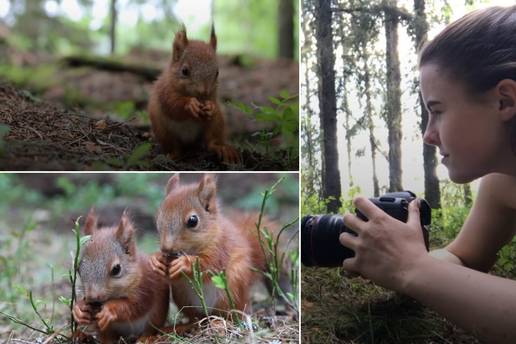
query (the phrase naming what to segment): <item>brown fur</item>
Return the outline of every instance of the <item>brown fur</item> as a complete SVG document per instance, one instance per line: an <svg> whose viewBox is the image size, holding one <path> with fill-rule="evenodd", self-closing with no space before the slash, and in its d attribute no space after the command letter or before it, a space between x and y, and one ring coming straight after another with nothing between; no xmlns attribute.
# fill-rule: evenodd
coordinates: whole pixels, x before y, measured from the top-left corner
<svg viewBox="0 0 516 344"><path fill-rule="evenodd" d="M75 305L73 313L76 320L79 324L92 326L99 336L102 343L108 343L117 342L120 337L137 336L143 335L147 336L157 333L156 328L162 327L166 321L169 304L169 289L167 280L152 270L148 256L137 253L134 237L134 230L125 212L118 227L96 229L97 219L91 211L86 221L84 232L92 236L83 249L79 270L84 290L84 298ZM109 273L116 264L120 264L123 274L118 278L111 277ZM92 302L101 303L100 309L93 309ZM147 320L138 327L137 321L146 316Z"/></svg>
<svg viewBox="0 0 516 344"><path fill-rule="evenodd" d="M205 284L210 282L211 275L205 272L209 270L214 272L225 271L228 281L229 288L233 296L236 309L245 312L251 312L250 291L253 284L261 275L254 270L265 270L265 257L259 243L255 224L258 219L258 214L245 214L241 213L230 220L221 215L216 199L216 184L213 176L205 175L198 184L180 185L178 175L174 175L169 181L166 188L167 194L158 213L157 222L160 233L160 243L162 255L181 252L189 258L180 257L175 259L182 260L181 268L184 273L191 274L191 265L198 257L205 279ZM174 301L180 309L192 305L192 299L186 291L176 289L184 278L180 274L172 279L168 269L167 275L171 278L172 294ZM230 305L225 293L221 289L213 299L213 313L228 315ZM203 316L203 309L196 307L183 310L190 319ZM186 223L192 214L198 215L199 221L196 228L187 228ZM268 221L268 227L275 230L275 225ZM168 268L175 263L171 262Z"/></svg>
<svg viewBox="0 0 516 344"><path fill-rule="evenodd" d="M166 153L170 154L173 158L180 158L189 150L194 150L206 149L218 155L221 160L227 163L236 163L240 161L239 153L230 145L226 143L226 126L223 113L217 100L217 85L218 67L216 59L216 50L217 40L213 28L209 43L188 39L184 29L175 35L170 63L155 83L151 92L148 107L154 137L160 144ZM183 70L187 71L187 76L183 75Z"/></svg>

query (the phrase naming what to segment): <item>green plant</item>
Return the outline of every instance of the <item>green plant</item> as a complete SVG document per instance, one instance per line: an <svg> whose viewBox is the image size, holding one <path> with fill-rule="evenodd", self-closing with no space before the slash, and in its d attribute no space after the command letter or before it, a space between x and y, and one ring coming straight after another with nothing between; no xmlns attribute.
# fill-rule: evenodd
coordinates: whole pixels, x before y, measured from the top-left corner
<svg viewBox="0 0 516 344"><path fill-rule="evenodd" d="M192 279L186 274L183 271L182 274L187 280L191 286L194 291L200 299L201 305L206 316L209 317L209 313L208 308L205 301L203 285L204 285L203 280L203 273L201 270L200 265L199 258L196 258L195 262L193 262L192 267Z"/></svg>
<svg viewBox="0 0 516 344"><path fill-rule="evenodd" d="M273 146L287 150L289 157L297 157L299 142L299 104L298 95L291 95L286 91L282 91L278 97L268 97L273 106L264 106L248 105L242 102L236 101L231 103L234 107L241 111L251 118L257 121L268 125L268 127L256 133L262 146L265 148L265 155L275 151L271 147L271 140L279 137L281 141L279 145Z"/></svg>
<svg viewBox="0 0 516 344"><path fill-rule="evenodd" d="M146 169L149 165L149 161L144 159L150 152L152 145L150 142L144 142L134 148L132 152L127 156L125 160L118 158L113 158L108 160L107 163L121 169L126 170L133 167L142 168ZM98 166L100 169L104 169L104 165Z"/></svg>
<svg viewBox="0 0 516 344"><path fill-rule="evenodd" d="M274 238L272 234L266 227L262 228L262 222L267 202L275 191L277 186L281 183L284 178L282 177L269 188L264 191L262 201L259 217L256 224L256 228L261 249L266 259L266 264L267 270L263 275L271 282L272 288L272 296L273 303L277 293L292 309L298 313L297 293L289 293L284 291L279 282L284 264L286 252L279 254L279 245L280 239L285 230L289 228L298 221L298 217L295 218L281 228ZM297 271L298 263L298 255L290 254L291 262L290 261L291 268L290 273L293 269ZM290 282L296 284L292 284L293 290L297 290L297 279L297 273L293 276L289 276ZM287 246L294 236L288 241Z"/></svg>
<svg viewBox="0 0 516 344"><path fill-rule="evenodd" d="M231 292L230 290L225 272L226 271L219 271L221 272L215 273L211 272L212 276L211 279L215 287L216 287L225 291L231 310L237 309ZM238 314L234 317L239 325L240 319L238 315Z"/></svg>

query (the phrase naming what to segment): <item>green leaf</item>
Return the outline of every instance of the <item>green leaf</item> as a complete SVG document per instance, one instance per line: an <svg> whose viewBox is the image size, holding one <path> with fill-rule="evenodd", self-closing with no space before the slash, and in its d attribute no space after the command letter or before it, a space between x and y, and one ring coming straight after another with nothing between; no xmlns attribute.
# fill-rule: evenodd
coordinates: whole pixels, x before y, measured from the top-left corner
<svg viewBox="0 0 516 344"><path fill-rule="evenodd" d="M71 299L69 298L67 298L63 296L59 296L58 299L58 301L65 305L70 306L71 304Z"/></svg>
<svg viewBox="0 0 516 344"><path fill-rule="evenodd" d="M86 243L86 242L90 240L91 236L92 235L85 235L87 236L82 236L80 239L80 246L83 247Z"/></svg>
<svg viewBox="0 0 516 344"><path fill-rule="evenodd" d="M132 166L137 165L144 156L148 154L152 146L149 142L145 142L135 148L128 159L127 164L127 166Z"/></svg>
<svg viewBox="0 0 516 344"><path fill-rule="evenodd" d="M215 287L219 288L220 289L225 289L225 281L221 275L213 275L211 279Z"/></svg>
<svg viewBox="0 0 516 344"><path fill-rule="evenodd" d="M279 95L284 99L288 99L290 96L288 90L282 90Z"/></svg>
<svg viewBox="0 0 516 344"><path fill-rule="evenodd" d="M273 104L277 105L281 105L282 103L282 101L280 99L270 96L268 98Z"/></svg>

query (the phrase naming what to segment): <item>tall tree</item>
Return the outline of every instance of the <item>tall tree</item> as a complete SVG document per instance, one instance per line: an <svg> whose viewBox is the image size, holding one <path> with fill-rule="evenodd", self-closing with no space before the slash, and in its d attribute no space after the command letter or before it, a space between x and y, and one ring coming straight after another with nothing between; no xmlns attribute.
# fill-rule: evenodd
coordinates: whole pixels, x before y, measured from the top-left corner
<svg viewBox="0 0 516 344"><path fill-rule="evenodd" d="M328 212L337 212L341 205L340 199L341 195L340 175L338 167L337 132L337 127L335 81L333 44L332 23L331 1L327 0L319 0L317 10L317 48L319 60L319 101L321 128L323 137L322 150L322 177L323 197L329 200L328 207Z"/></svg>
<svg viewBox="0 0 516 344"><path fill-rule="evenodd" d="M291 59L294 58L294 46L295 48L294 39L294 4L293 0L279 0L278 7L278 56L283 58L287 58Z"/></svg>
<svg viewBox="0 0 516 344"><path fill-rule="evenodd" d="M385 10L386 57L386 74L387 78L386 82L387 88L386 111L389 151L388 155L389 161L389 191L398 191L403 189L402 185L401 148L402 133L401 122L401 94L400 85L401 81L400 70L400 65L398 53L398 28L399 18L397 13L391 9L397 9L397 0L384 0Z"/></svg>
<svg viewBox="0 0 516 344"><path fill-rule="evenodd" d="M423 144L424 183L425 187L425 198L432 208L440 208L440 193L439 180L436 174L437 161L436 156L436 146ZM425 10L425 0L414 0L414 28L416 49L419 50L427 40L428 25ZM421 112L421 118L420 127L422 135L424 134L429 119L429 115L420 92L419 93L419 100Z"/></svg>
<svg viewBox="0 0 516 344"><path fill-rule="evenodd" d="M118 13L117 10L117 0L111 0L110 11L110 19L111 17L110 24L110 53L113 54L115 53L116 45L116 29Z"/></svg>
<svg viewBox="0 0 516 344"><path fill-rule="evenodd" d="M306 98L302 99L301 139L303 143L301 147L302 159L302 168L303 172L302 179L302 185L304 197L309 197L315 194L320 197L320 175L321 175L319 163L317 156L320 152L320 137L318 129L312 118L314 113L311 104L311 100L314 92L310 82L312 74L310 67L314 57L313 31L313 25L314 21L312 4L307 1L303 1L304 14L301 20L302 33L301 58L304 74L302 79L301 90Z"/></svg>

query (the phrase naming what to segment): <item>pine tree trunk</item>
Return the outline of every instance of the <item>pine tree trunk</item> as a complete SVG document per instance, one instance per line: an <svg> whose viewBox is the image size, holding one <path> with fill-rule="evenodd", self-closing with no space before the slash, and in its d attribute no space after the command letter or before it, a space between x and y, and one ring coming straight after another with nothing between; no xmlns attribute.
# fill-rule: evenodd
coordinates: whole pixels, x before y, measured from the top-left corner
<svg viewBox="0 0 516 344"><path fill-rule="evenodd" d="M389 165L389 191L398 191L403 190L402 183L402 175L401 160L402 156L401 147L402 134L401 123L401 95L400 84L401 80L400 73L400 65L398 53L398 24L399 20L396 14L391 11L385 11L386 56L387 98L386 111L387 109L387 122L389 151L388 155ZM388 7L396 8L397 4L397 0L385 0Z"/></svg>
<svg viewBox="0 0 516 344"><path fill-rule="evenodd" d="M117 8L117 0L111 0L111 6L110 11L111 11L110 32L110 52L112 56L115 52L116 44L116 35L117 15L118 17Z"/></svg>
<svg viewBox="0 0 516 344"><path fill-rule="evenodd" d="M317 46L319 61L319 100L321 127L323 136L322 151L322 177L323 197L329 200L328 207L328 211L336 213L341 205L340 199L341 195L340 175L338 170L337 131L336 102L334 61L332 29L332 15L329 0L319 0L317 27Z"/></svg>
<svg viewBox="0 0 516 344"><path fill-rule="evenodd" d="M425 198L431 207L435 209L440 208L440 190L439 181L436 172L437 163L436 154L436 147L432 145L423 144L424 179L425 191ZM428 24L426 20L425 7L425 0L414 0L415 20L415 38L416 49L419 50L427 39ZM429 119L428 112L423 101L421 94L419 94L419 98L421 111L421 132L423 136Z"/></svg>
<svg viewBox="0 0 516 344"><path fill-rule="evenodd" d="M294 4L293 0L279 0L278 7L278 57L293 59L294 57Z"/></svg>

